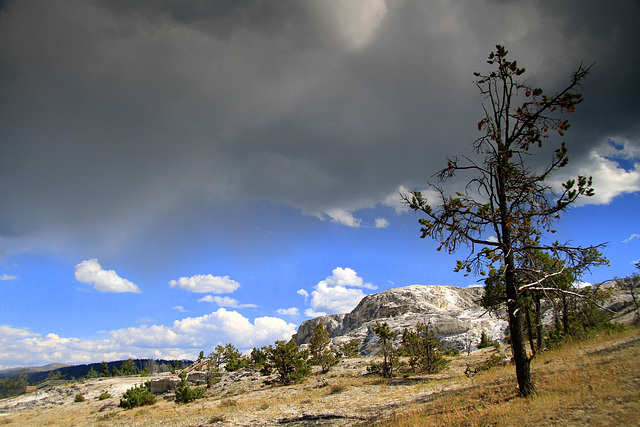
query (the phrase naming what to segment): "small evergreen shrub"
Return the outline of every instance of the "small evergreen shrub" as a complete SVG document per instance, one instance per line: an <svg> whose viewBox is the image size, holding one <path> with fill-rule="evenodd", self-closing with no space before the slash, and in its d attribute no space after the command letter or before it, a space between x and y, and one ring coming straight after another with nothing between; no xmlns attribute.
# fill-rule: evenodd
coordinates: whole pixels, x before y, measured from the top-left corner
<svg viewBox="0 0 640 427"><path fill-rule="evenodd" d="M493 368L502 364L504 359L499 355L493 354L479 364L474 366L468 364L464 374L468 377L471 377L478 373L489 370Z"/></svg>
<svg viewBox="0 0 640 427"><path fill-rule="evenodd" d="M343 357L350 358L356 357L360 355L360 342L356 339L349 340L351 341L341 343L338 347L339 351Z"/></svg>
<svg viewBox="0 0 640 427"><path fill-rule="evenodd" d="M380 364L373 363L367 367L367 372L374 374L379 374L386 378L392 378L394 371L398 368L397 363L399 354L398 350L393 347L392 340L396 332L392 332L386 322L381 323L377 322L372 331L379 337L381 345L381 349L379 353L383 356L383 360Z"/></svg>
<svg viewBox="0 0 640 427"><path fill-rule="evenodd" d="M193 388L186 386L181 386L176 390L175 395L175 403L189 403L201 398L204 396L205 389L198 387Z"/></svg>
<svg viewBox="0 0 640 427"><path fill-rule="evenodd" d="M246 367L250 363L249 359L245 357L230 343L216 346L215 351L208 356L208 365L210 366L209 370L217 372L223 367L229 372L233 372Z"/></svg>
<svg viewBox="0 0 640 427"><path fill-rule="evenodd" d="M489 340L485 332L483 331L481 335L480 343L478 345L478 349L481 349L490 347L492 344Z"/></svg>
<svg viewBox="0 0 640 427"><path fill-rule="evenodd" d="M277 340L274 346L269 346L266 350L266 361L261 371L265 375L270 375L274 370L278 375L277 382L284 385L301 381L311 373L311 368L308 362L309 351L300 349L292 338L289 342L281 340Z"/></svg>
<svg viewBox="0 0 640 427"><path fill-rule="evenodd" d="M140 387L136 385L125 392L120 400L119 406L125 409L131 409L139 406L152 405L156 403L156 397L154 394L150 393L146 385L140 386Z"/></svg>
<svg viewBox="0 0 640 427"><path fill-rule="evenodd" d="M492 354L489 358L482 362L478 369L481 371L486 371L500 365L503 359L500 355Z"/></svg>
<svg viewBox="0 0 640 427"><path fill-rule="evenodd" d="M79 393L75 395L74 402L79 403L79 402L83 402L85 401L85 397L80 393Z"/></svg>
<svg viewBox="0 0 640 427"><path fill-rule="evenodd" d="M460 355L460 349L457 348L457 347L454 347L447 349L444 354L447 356L454 357L456 357Z"/></svg>
<svg viewBox="0 0 640 427"><path fill-rule="evenodd" d="M322 322L319 322L315 327L309 342L309 350L311 357L310 363L321 366L323 373L327 373L330 369L332 367L338 364L339 360L330 348L331 340L327 331Z"/></svg>
<svg viewBox="0 0 640 427"><path fill-rule="evenodd" d="M260 348L254 347L251 352L250 357L250 363L253 368L259 370L263 369L266 363L268 347L264 346Z"/></svg>
<svg viewBox="0 0 640 427"><path fill-rule="evenodd" d="M111 395L106 391L102 391L100 395L98 396L98 400L105 400L111 398Z"/></svg>
<svg viewBox="0 0 640 427"><path fill-rule="evenodd" d="M376 375L382 375L383 372L382 367L382 363L381 363L372 362L367 365L366 370L367 370L367 374Z"/></svg>
<svg viewBox="0 0 640 427"><path fill-rule="evenodd" d="M176 390L175 395L175 403L189 403L201 398L204 396L205 389L197 387L198 388L192 388L188 386L186 379L186 372L180 372L179 376L181 380L181 386Z"/></svg>
<svg viewBox="0 0 640 427"><path fill-rule="evenodd" d="M206 379L206 387L209 389L213 387L216 383L218 383L220 377L215 373L211 372L207 372Z"/></svg>
<svg viewBox="0 0 640 427"><path fill-rule="evenodd" d="M414 330L404 329L402 337L402 343L400 349L401 353L407 358L411 373L412 372L436 373L444 369L448 366L449 362L445 357L442 341L436 337L435 332L431 330L430 324L417 323Z"/></svg>
<svg viewBox="0 0 640 427"><path fill-rule="evenodd" d="M225 367L225 369L229 372L233 372L246 367L248 363L248 361L246 358L239 356L234 355L230 357Z"/></svg>

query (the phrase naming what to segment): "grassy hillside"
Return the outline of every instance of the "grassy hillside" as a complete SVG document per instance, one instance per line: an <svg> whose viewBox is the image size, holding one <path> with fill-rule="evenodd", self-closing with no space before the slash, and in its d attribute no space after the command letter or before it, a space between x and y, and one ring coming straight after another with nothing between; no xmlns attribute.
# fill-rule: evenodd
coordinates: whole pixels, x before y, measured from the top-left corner
<svg viewBox="0 0 640 427"><path fill-rule="evenodd" d="M423 405L416 405L391 417L380 425L387 427L441 425L456 426L507 425L552 425L627 426L640 424L640 336L637 329L621 334L595 337L585 342L574 343L560 349L546 352L534 360L532 370L537 392L532 398L518 398L515 387L515 374L511 367L496 369L476 378L472 385L454 393L445 393L435 396ZM625 335L629 339L621 339Z"/></svg>

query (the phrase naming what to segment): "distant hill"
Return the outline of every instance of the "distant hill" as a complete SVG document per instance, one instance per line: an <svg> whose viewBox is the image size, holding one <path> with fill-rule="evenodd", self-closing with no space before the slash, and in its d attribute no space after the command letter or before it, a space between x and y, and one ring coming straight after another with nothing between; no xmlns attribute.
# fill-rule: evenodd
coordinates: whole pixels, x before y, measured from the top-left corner
<svg viewBox="0 0 640 427"><path fill-rule="evenodd" d="M0 370L0 378L4 378L18 373L21 371L28 373L47 372L61 369L70 366L70 365L62 363L53 363L42 366L21 368L15 368Z"/></svg>
<svg viewBox="0 0 640 427"><path fill-rule="evenodd" d="M46 379L52 371L57 371L62 375L63 379L71 380L87 376L91 368L100 375L102 371L101 363L96 363L77 365L70 365L59 363L56 363L40 367L16 368L0 371L0 378L4 378L9 377L23 371L29 375L27 380L29 384L36 384ZM134 359L133 361L137 368L141 371L150 363L151 359ZM152 361L158 366L166 365L168 367L172 366L174 360L157 359ZM110 373L115 366L119 368L124 360L106 362ZM191 360L179 360L179 368L181 369L193 363Z"/></svg>

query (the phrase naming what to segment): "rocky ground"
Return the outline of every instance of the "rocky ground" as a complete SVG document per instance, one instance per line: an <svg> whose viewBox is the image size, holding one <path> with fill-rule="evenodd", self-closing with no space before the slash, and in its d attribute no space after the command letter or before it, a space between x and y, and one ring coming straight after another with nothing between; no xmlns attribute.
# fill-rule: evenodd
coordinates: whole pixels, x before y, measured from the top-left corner
<svg viewBox="0 0 640 427"><path fill-rule="evenodd" d="M469 379L463 374L468 364L479 364L497 351L491 348L452 358L450 367L437 375L400 376L390 379L367 375L367 365L376 358L362 357L342 360L339 365L326 374L316 372L303 383L284 387L269 385L259 373L245 370L225 374L217 385L208 391L204 398L189 404L176 404L170 394L159 397L155 405L126 410L117 406L123 391L154 377L109 378L79 381L33 394L0 401L0 425L36 425L93 426L98 425L159 426L349 426L374 425L378 422L443 400L483 384L483 374ZM541 382L554 373L594 358L596 354L623 354L622 350L638 343L640 339L637 329L623 335L579 350L572 350L570 361L561 353L544 356L534 368L536 378ZM489 371L494 384L500 377L500 389L515 397L515 374L512 365ZM630 389L618 398L625 405L632 405L626 419L639 420L633 405L637 393ZM562 405L562 412L554 413L553 417L565 416L582 407L579 402L572 406ZM547 406L557 397L548 390L542 398L521 404L527 405L548 399ZM102 401L96 398L105 390L113 396ZM82 393L87 399L83 402L73 402L77 393ZM517 405L519 401L506 400L505 405ZM637 366L637 350L631 364ZM502 354L508 353L508 348L504 346L500 350ZM540 425L538 421L532 420L528 425ZM469 425L484 425L481 421ZM560 380L561 386L568 381ZM516 425L512 422L504 425Z"/></svg>
<svg viewBox="0 0 640 427"><path fill-rule="evenodd" d="M0 401L0 424L25 425L92 425L103 423L107 425L183 425L187 426L210 425L246 426L297 425L353 425L387 415L407 402L427 398L433 394L463 385L466 379L463 373L467 363L483 360L493 350L484 350L452 359L451 367L442 373L428 376L399 377L389 380L367 374L367 366L376 358L364 357L344 359L326 375L316 372L303 383L285 387L268 385L265 377L257 372L245 370L225 374L203 399L187 405L177 405L169 394L160 397L155 405L126 411L118 406L120 396L128 389L149 380L164 376L103 378L79 381ZM111 395L110 399L98 400L98 396L105 391ZM85 402L73 402L79 392L86 398ZM446 380L458 377L462 381L454 385Z"/></svg>
<svg viewBox="0 0 640 427"><path fill-rule="evenodd" d="M97 400L104 391L113 397L100 402L104 404L113 404L117 405L119 397L128 389L151 379L164 377L168 374L142 378L141 376L101 378L80 380L66 384L44 388L33 393L29 393L8 399L0 400L0 416L27 411L54 408L64 405L72 405L77 394L82 394L87 401Z"/></svg>

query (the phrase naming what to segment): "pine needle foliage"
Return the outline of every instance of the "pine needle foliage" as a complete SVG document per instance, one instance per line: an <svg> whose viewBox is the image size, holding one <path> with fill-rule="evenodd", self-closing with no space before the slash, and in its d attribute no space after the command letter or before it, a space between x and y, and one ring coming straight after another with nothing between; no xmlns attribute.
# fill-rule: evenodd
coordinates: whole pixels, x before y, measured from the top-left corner
<svg viewBox="0 0 640 427"><path fill-rule="evenodd" d="M604 245L580 247L543 240L553 229L553 224L568 207L581 197L588 197L594 194L591 177L581 176L564 182L560 188L553 188L551 176L569 163L567 146L564 141L555 149L546 164L538 165L531 157L542 152L542 147L552 135L563 137L570 126L563 114L572 113L584 99L577 90L588 75L590 67L580 66L571 74L569 84L559 92L548 96L541 88L530 86L521 78L526 70L507 57L508 51L498 44L486 61L493 69L488 73L474 73L478 90L485 101L483 105L485 115L478 123L479 138L471 144L475 155L449 158L446 167L436 174L439 183L430 185L436 203L417 189L402 196L409 208L425 216L419 219L422 238L430 237L439 242L438 251L443 250L453 253L465 246L471 248L467 258L458 260L454 270L485 275L490 270L499 271L504 285L503 295L506 302L510 334L520 395L527 396L534 392L523 328L524 320L524 294L535 290L544 291L543 280L521 282L522 272L516 260L535 250L545 251L562 260L576 273L606 262L598 250ZM451 193L446 185L455 186L459 174L466 183ZM555 271L543 274L542 279L562 273Z"/></svg>

